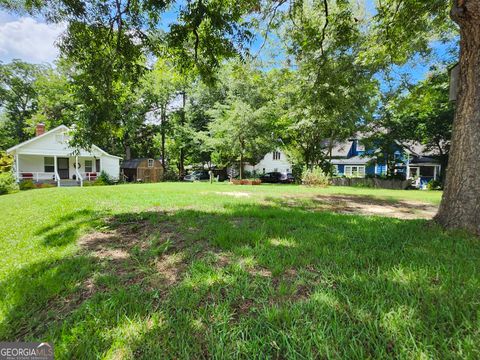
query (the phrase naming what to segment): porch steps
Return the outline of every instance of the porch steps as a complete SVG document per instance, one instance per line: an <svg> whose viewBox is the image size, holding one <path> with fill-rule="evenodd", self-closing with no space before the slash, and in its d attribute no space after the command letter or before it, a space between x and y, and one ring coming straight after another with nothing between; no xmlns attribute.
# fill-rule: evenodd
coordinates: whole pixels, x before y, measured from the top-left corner
<svg viewBox="0 0 480 360"><path fill-rule="evenodd" d="M61 179L63 180L60 180L60 187L76 187L80 186L80 182L76 180L65 179Z"/></svg>

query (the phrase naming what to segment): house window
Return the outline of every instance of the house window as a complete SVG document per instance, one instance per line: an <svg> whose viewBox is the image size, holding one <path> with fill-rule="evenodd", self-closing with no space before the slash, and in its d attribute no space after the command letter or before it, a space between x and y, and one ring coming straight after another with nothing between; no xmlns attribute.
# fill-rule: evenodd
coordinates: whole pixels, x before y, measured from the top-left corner
<svg viewBox="0 0 480 360"><path fill-rule="evenodd" d="M273 154L273 160L280 160L281 154L280 152L276 151L274 151Z"/></svg>
<svg viewBox="0 0 480 360"><path fill-rule="evenodd" d="M154 160L152 159L148 159L148 167L150 168L154 167Z"/></svg>
<svg viewBox="0 0 480 360"><path fill-rule="evenodd" d="M44 172L48 173L52 173L55 171L54 158L52 157L44 157Z"/></svg>
<svg viewBox="0 0 480 360"><path fill-rule="evenodd" d="M365 177L365 166L345 166L345 175L349 177Z"/></svg>
<svg viewBox="0 0 480 360"><path fill-rule="evenodd" d="M93 161L91 160L85 160L85 172L87 172L88 173L93 171Z"/></svg>
<svg viewBox="0 0 480 360"><path fill-rule="evenodd" d="M101 172L100 159L96 159L95 164L96 162L96 172Z"/></svg>
<svg viewBox="0 0 480 360"><path fill-rule="evenodd" d="M338 165L333 165L333 173L334 175L338 175L339 171L338 173Z"/></svg>

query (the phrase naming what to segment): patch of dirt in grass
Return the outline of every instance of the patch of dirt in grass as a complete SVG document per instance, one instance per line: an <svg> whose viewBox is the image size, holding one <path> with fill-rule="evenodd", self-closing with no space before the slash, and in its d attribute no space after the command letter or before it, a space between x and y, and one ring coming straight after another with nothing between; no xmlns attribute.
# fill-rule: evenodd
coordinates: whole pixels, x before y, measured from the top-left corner
<svg viewBox="0 0 480 360"><path fill-rule="evenodd" d="M147 289L166 289L178 283L182 278L187 266L187 257L184 252L186 246L185 239L178 230L178 226L171 221L160 218L163 214L159 213L159 219L130 219L121 221L107 220L108 230L90 233L79 240L79 245L84 252L98 261L102 273L119 278L122 285L128 286L139 284ZM88 286L83 286L83 291L91 291L87 288L96 288L95 283Z"/></svg>
<svg viewBox="0 0 480 360"><path fill-rule="evenodd" d="M233 192L215 192L215 194L220 195L229 196L237 198L243 198L250 197L251 194L247 192L231 191Z"/></svg>
<svg viewBox="0 0 480 360"><path fill-rule="evenodd" d="M270 199L285 206L294 207L300 207L308 210L319 211L331 211L346 214L350 214L382 216L403 219L432 219L436 214L438 207L434 205L417 201L407 200L388 200L375 198L366 196L344 195L318 195L314 196L288 196L283 199Z"/></svg>

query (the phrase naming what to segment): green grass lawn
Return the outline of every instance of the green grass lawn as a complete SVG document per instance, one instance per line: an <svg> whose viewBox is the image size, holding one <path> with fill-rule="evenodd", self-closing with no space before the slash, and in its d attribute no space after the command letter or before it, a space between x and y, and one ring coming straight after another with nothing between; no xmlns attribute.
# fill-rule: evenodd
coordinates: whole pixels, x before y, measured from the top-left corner
<svg viewBox="0 0 480 360"><path fill-rule="evenodd" d="M460 233L445 232L429 220L413 219L439 204L440 192L398 191L334 187L319 189L296 186L240 186L201 183L187 184L165 183L103 187L42 189L1 196L0 251L0 341L35 340L52 342L58 359L132 358L219 358L321 358L355 359L374 358L427 359L480 358L480 240ZM371 207L384 206L402 218L360 215Z"/></svg>

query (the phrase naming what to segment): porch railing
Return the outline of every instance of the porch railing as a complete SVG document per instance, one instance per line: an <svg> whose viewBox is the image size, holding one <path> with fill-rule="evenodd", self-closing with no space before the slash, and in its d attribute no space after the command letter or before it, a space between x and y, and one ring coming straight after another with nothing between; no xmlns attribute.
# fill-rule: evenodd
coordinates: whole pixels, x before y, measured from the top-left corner
<svg viewBox="0 0 480 360"><path fill-rule="evenodd" d="M83 178L81 174L80 173L77 168L75 168L75 172L77 176L77 178L80 182L80 185L82 188L83 184Z"/></svg>
<svg viewBox="0 0 480 360"><path fill-rule="evenodd" d="M51 180L56 181L57 176L55 172L20 172L19 175L19 180L31 180L37 182L38 182L42 180Z"/></svg>
<svg viewBox="0 0 480 360"><path fill-rule="evenodd" d="M89 181L93 181L97 179L99 175L97 172L85 172L84 174L83 172L84 178L84 179Z"/></svg>
<svg viewBox="0 0 480 360"><path fill-rule="evenodd" d="M55 179L57 183L58 188L59 187L61 186L61 182L60 177L57 170L55 168Z"/></svg>

